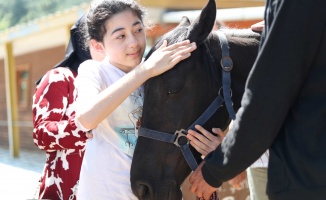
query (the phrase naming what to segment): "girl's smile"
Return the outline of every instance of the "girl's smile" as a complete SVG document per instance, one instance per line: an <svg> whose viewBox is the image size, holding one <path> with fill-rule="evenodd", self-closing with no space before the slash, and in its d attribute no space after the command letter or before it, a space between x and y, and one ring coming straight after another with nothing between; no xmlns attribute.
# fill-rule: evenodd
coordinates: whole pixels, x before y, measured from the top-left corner
<svg viewBox="0 0 326 200"><path fill-rule="evenodd" d="M137 52L133 53L126 54L129 56L134 57L138 57L141 52L139 49Z"/></svg>

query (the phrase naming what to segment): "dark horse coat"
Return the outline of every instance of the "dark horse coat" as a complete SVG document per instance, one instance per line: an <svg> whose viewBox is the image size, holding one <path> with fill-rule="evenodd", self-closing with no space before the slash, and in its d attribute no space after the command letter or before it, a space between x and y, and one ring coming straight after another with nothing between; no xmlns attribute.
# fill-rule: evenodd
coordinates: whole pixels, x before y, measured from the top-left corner
<svg viewBox="0 0 326 200"><path fill-rule="evenodd" d="M220 42L215 32L211 32L215 21L216 9L215 1L211 0L203 10L201 14L194 22L190 23L188 18L184 17L178 27L163 36L151 50L148 56L161 45L164 38L170 44L187 39L197 43L197 48L188 59L181 62L172 69L161 75L148 80L145 84L145 92L142 122L141 127L171 134L177 130L186 129L204 112L211 103L221 92L222 83L221 52ZM181 199L180 185L191 171L179 148L175 145L140 136L139 135L131 169L131 180L132 190L139 199ZM233 68L231 72L231 84L233 107L236 112L239 107L244 90L246 79L257 55L260 35L249 30L223 30L229 44L230 55L233 60ZM228 112L224 103L203 126L210 131L212 127L220 127L224 129L228 126L230 119ZM200 154L191 148L197 162L201 161Z"/></svg>

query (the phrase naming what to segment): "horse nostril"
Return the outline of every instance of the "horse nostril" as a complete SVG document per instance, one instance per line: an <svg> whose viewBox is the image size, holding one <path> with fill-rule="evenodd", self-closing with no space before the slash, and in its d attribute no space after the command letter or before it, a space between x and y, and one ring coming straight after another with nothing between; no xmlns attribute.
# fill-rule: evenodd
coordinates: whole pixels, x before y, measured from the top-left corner
<svg viewBox="0 0 326 200"><path fill-rule="evenodd" d="M148 196L150 191L149 192L149 187L143 184L139 184L138 190L138 194L140 198L141 199L145 199L146 196Z"/></svg>

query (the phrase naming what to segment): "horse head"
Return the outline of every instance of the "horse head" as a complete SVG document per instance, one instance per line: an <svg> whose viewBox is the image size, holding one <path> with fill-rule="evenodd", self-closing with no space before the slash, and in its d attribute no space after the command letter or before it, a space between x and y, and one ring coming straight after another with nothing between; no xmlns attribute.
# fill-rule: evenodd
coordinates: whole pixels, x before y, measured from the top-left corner
<svg viewBox="0 0 326 200"><path fill-rule="evenodd" d="M179 25L174 29L162 36L149 52L147 58L166 40L170 44L188 39L192 42L196 42L197 48L188 59L182 61L170 70L156 77L149 79L145 84L145 91L143 113L141 125L142 130L154 130L148 134L153 136L157 133L163 133L162 139L172 136L172 140L180 140L175 134L178 130L186 134L186 130L202 115L221 92L223 81L222 69L220 63L222 52L217 34L212 33L216 15L216 9L215 0L209 0L198 18L191 23L187 17L183 17ZM131 168L131 182L132 190L139 199L165 199L178 200L182 198L180 186L186 177L190 174L191 170L180 149L180 145L176 145L149 137L143 137L140 133L135 151ZM231 56L237 56L233 62L233 68L231 86L233 107L235 111L240 107L240 102L244 89L246 79L257 54L259 39L254 33L246 34L231 32L226 34L228 39ZM223 102L201 125L208 130L214 127L226 129L231 120ZM193 160L197 165L201 160L201 155L190 146L189 151L193 156Z"/></svg>

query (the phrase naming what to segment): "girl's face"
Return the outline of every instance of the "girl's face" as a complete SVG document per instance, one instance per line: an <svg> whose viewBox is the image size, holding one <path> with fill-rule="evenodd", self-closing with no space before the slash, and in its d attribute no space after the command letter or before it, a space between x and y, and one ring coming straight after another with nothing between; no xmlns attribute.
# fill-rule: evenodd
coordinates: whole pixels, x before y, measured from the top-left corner
<svg viewBox="0 0 326 200"><path fill-rule="evenodd" d="M103 53L108 56L111 64L117 67L126 73L130 71L135 67L142 61L143 55L146 45L146 37L144 28L143 24L139 18L130 11L125 11L115 15L109 20L105 24L107 31L103 39L103 43L99 43L101 46Z"/></svg>

